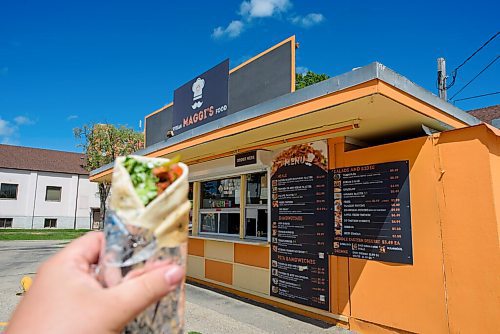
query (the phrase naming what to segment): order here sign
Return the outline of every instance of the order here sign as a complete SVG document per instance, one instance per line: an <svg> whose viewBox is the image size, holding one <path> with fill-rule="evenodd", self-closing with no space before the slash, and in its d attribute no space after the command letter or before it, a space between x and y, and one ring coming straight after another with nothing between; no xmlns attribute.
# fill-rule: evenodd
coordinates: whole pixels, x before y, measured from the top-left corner
<svg viewBox="0 0 500 334"><path fill-rule="evenodd" d="M175 134L181 133L218 119L227 115L228 105L228 87L229 65L229 59L227 59L204 73L194 78L174 91L173 118L173 130Z"/></svg>

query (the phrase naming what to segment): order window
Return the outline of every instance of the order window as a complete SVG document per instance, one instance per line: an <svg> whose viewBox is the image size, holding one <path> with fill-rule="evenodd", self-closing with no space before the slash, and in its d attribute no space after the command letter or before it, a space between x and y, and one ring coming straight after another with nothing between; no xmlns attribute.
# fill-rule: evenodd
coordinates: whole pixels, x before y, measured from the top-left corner
<svg viewBox="0 0 500 334"><path fill-rule="evenodd" d="M241 181L240 177L234 177L201 182L200 193L201 198L200 209L200 232L205 233L234 235L239 235L240 229L240 187Z"/></svg>
<svg viewBox="0 0 500 334"><path fill-rule="evenodd" d="M267 238L268 224L268 188L267 175L266 171L261 173L248 174L246 178L247 182L246 189L245 224L245 237L262 238Z"/></svg>

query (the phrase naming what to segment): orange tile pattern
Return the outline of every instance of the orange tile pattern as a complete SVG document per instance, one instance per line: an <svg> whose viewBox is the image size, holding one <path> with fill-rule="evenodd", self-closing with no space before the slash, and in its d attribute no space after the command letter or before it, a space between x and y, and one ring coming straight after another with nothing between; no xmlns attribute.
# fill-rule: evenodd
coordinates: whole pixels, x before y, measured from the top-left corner
<svg viewBox="0 0 500 334"><path fill-rule="evenodd" d="M204 255L204 240L200 239L196 239L190 238L188 240L188 254L203 257Z"/></svg>
<svg viewBox="0 0 500 334"><path fill-rule="evenodd" d="M270 247L242 244L234 244L234 262L257 267L269 269L269 259L270 255L269 253Z"/></svg>
<svg viewBox="0 0 500 334"><path fill-rule="evenodd" d="M232 264L206 259L205 262L205 277L209 279L224 283L232 286Z"/></svg>

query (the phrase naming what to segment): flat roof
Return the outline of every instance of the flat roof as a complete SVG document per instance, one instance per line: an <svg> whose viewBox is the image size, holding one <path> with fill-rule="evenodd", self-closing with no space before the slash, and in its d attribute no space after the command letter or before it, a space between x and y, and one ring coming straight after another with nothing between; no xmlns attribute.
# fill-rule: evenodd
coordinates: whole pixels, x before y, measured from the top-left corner
<svg viewBox="0 0 500 334"><path fill-rule="evenodd" d="M445 101L429 91L417 85L411 81L380 63L375 62L368 65L334 77L291 93L286 94L219 119L172 137L136 152L137 155L149 155L154 152L166 149L184 142L192 138L197 137L243 122L274 113L278 110L284 109L326 96L336 92L340 92L359 85L375 80L381 81L398 90L404 94L417 99L429 106L439 110L444 114L458 121L462 124L471 126L482 123L478 119ZM108 164L90 172L91 177L112 168L113 164ZM440 121L440 130L453 129L453 125Z"/></svg>

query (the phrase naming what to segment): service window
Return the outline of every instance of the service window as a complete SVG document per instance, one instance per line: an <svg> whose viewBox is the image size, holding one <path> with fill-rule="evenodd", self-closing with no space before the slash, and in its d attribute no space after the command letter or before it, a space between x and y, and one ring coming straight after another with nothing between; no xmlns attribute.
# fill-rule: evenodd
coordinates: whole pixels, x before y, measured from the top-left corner
<svg viewBox="0 0 500 334"><path fill-rule="evenodd" d="M18 185L18 184L1 183L0 186L0 199L17 199Z"/></svg>
<svg viewBox="0 0 500 334"><path fill-rule="evenodd" d="M228 235L239 235L240 217L239 209L240 205L240 177L234 177L202 182L200 192L201 199L200 216L200 233L206 233Z"/></svg>
<svg viewBox="0 0 500 334"><path fill-rule="evenodd" d="M253 238L267 238L268 224L268 188L267 175L266 171L261 173L248 174L246 178L247 182L247 187L245 213L245 236Z"/></svg>
<svg viewBox="0 0 500 334"><path fill-rule="evenodd" d="M46 189L46 195L45 200L47 201L51 201L60 202L61 200L61 195L62 189L61 187L51 186L47 186Z"/></svg>

